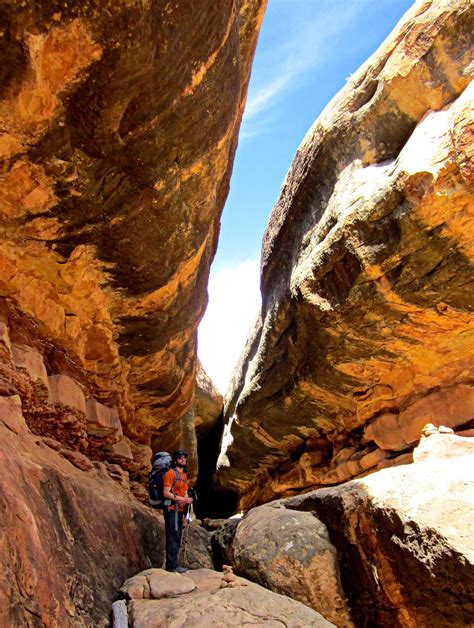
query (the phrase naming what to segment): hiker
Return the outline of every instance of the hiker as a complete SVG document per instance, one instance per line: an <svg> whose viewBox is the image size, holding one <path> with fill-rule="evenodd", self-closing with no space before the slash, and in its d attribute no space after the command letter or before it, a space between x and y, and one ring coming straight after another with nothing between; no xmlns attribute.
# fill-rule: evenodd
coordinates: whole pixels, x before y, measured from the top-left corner
<svg viewBox="0 0 474 628"><path fill-rule="evenodd" d="M165 522L166 548L166 570L172 572L183 573L187 571L185 568L178 566L178 556L180 548L184 513L189 505L193 502L192 498L188 496L188 488L187 477L185 473L188 454L180 449L172 454L172 468L168 470L164 476L163 483L163 495L166 501L163 509Z"/></svg>

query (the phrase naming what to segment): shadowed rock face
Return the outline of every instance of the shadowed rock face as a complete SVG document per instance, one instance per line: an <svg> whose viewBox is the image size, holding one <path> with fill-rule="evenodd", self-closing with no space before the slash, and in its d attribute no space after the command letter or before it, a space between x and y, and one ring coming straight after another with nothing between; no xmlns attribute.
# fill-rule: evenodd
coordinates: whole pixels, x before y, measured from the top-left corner
<svg viewBox="0 0 474 628"><path fill-rule="evenodd" d="M0 482L0 551L2 567L0 582L0 626L49 626L53 628L79 626L109 626L110 604L125 578L147 567L161 565L164 554L163 521L155 513L131 498L127 483L118 482L115 466L100 462L93 464L83 455L63 447L56 441L31 435L22 416L20 397L0 398L0 460L2 471Z"/></svg>
<svg viewBox="0 0 474 628"><path fill-rule="evenodd" d="M181 439L180 419L192 408L196 368L196 328L204 310L209 267L216 248L220 214L226 195L256 40L266 1L262 0L237 1L183 0L176 2L68 2L5 2L0 11L1 120L0 151L2 182L1 193L0 288L2 317L16 343L27 349L34 348L49 375L68 375L82 391L85 400L94 399L120 419L125 435L133 441L150 446L152 433L160 433L162 449ZM30 421L36 431L41 432L41 409Z"/></svg>
<svg viewBox="0 0 474 628"><path fill-rule="evenodd" d="M468 424L474 411L472 290L467 289L472 273L473 162L472 157L472 55L473 11L470 1L417 3L374 56L357 72L321 115L300 146L267 226L262 254L263 313L248 342L227 398L224 443L217 480L219 486L241 493L241 508L316 486L336 484L379 468L411 460L409 453L419 438L421 427L428 422L458 427Z"/></svg>

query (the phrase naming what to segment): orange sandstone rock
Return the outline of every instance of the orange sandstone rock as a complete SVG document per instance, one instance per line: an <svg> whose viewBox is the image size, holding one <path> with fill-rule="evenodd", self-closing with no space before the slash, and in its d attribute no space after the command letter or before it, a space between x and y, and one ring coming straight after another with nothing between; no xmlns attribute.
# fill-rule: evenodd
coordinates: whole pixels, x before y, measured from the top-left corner
<svg viewBox="0 0 474 628"><path fill-rule="evenodd" d="M321 114L300 145L267 225L262 248L262 312L233 378L233 386L226 398L225 435L216 478L217 487L239 493L241 509L296 490L341 482L360 473L359 453L368 447L385 451L388 461L409 452L418 442L422 428L428 421L461 430L472 417L472 389L474 336L472 274L474 255L473 223L472 76L472 2L457 0L449 3L429 1L414 5L379 50L366 62ZM330 445L319 462L309 467L306 456L316 438L325 438ZM351 458L340 460L340 450L356 450Z"/></svg>
<svg viewBox="0 0 474 628"><path fill-rule="evenodd" d="M206 304L206 283L217 244L220 213L226 199L254 51L266 1L260 0L220 3L204 0L191 12L189 2L145 3L115 1L54 3L41 1L4 3L0 17L0 61L2 68L0 109L0 404L1 511L6 517L0 552L2 572L0 624L24 625L32 621L58 626L108 623L111 602L125 578L161 558L155 515L136 501L137 482L145 482L154 437L159 434L160 450L178 445L184 432L194 460L197 448L192 415L195 400L196 330ZM24 444L30 430L39 445Z"/></svg>
<svg viewBox="0 0 474 628"><path fill-rule="evenodd" d="M264 0L222 5L206 0L195 15L183 1L165 7L109 1L99 9L94 4L70 2L58 12L49 2L6 6L2 16L2 66L13 68L5 76L0 103L2 179L1 191L0 290L13 317L26 316L36 325L34 341L41 343L53 359L45 362L48 375L71 376L89 398L117 412L126 434L140 444L149 445L155 432L168 434L161 448L171 447L180 437L179 421L194 405L196 362L196 330L206 304L205 285L217 242L219 218L226 196L257 36L265 6ZM61 370L54 364L61 353Z"/></svg>

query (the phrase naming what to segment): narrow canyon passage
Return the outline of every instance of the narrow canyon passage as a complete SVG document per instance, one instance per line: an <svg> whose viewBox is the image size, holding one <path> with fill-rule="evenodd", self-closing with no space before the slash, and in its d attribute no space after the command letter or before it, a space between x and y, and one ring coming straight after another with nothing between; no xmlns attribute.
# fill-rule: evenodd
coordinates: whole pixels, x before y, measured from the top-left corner
<svg viewBox="0 0 474 628"><path fill-rule="evenodd" d="M41 0L0 6L0 218L0 557L0 626L99 626L130 626L239 625L440 627L469 625L473 615L472 463L474 426L473 315L473 5L469 0L399 0L390 8L349 1L322 8L303 4L297 20L286 0L279 9L284 40L265 30L266 0L50 2ZM228 192L238 143L245 162L259 133L267 134L265 159L256 153L248 164L258 180L260 165L283 182L263 235L260 264L251 250L235 274L221 265L218 238L229 238L222 210L237 199L256 215L268 201L255 180L238 178ZM194 520L180 541L181 573L165 571L166 538L162 513L148 504L148 480L154 453L186 451L188 481L197 491ZM223 372L226 355L219 324L248 319L237 289L255 284L257 316L247 336L235 334L239 356L225 392L218 389L198 357L198 328L208 304L212 313L215 259L217 293L225 309L210 321ZM293 93L292 138L303 138L293 157L275 167L288 136L269 131L284 92ZM306 93L305 81L336 48L339 72L349 56L357 64L338 86L330 71ZM264 55L253 67L261 88L248 87L260 31ZM365 44L347 34L361 31L368 24ZM234 222L234 250L242 236Z"/></svg>

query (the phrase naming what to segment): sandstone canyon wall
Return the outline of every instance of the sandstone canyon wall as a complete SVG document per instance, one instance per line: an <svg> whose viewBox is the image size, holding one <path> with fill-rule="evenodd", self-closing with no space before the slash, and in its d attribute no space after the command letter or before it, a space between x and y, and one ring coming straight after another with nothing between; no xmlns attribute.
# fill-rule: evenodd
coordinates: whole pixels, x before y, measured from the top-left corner
<svg viewBox="0 0 474 628"><path fill-rule="evenodd" d="M49 438L36 436L30 432L23 416L20 396L0 397L0 459L2 471L0 482L0 553L2 565L0 580L0 625L5 627L42 626L108 626L110 607L124 579L146 566L161 565L164 545L163 525L153 511L132 498L126 473L118 465L90 460L84 455Z"/></svg>
<svg viewBox="0 0 474 628"><path fill-rule="evenodd" d="M141 498L152 447L169 450L184 442L196 452L195 416L205 410L194 409L197 364L196 329L205 307L208 271L217 243L220 215L227 192L255 46L266 0L211 0L83 2L3 2L0 8L0 149L1 171L0 202L0 450L3 492L1 497L2 621L19 625L101 625L112 586L93 600L111 570L114 582L153 562L144 537L160 533L159 519L143 510L132 494ZM67 549L77 538L82 560ZM81 601L81 577L87 581L87 602Z"/></svg>
<svg viewBox="0 0 474 628"><path fill-rule="evenodd" d="M261 265L262 311L236 370L226 404L223 443L215 485L240 495L240 508L323 486L331 486L384 467L409 461L423 425L429 422L465 431L474 417L473 356L474 343L472 274L474 250L473 151L473 54L474 12L472 2L439 0L416 3L381 47L350 80L324 111L300 145L264 234Z"/></svg>
<svg viewBox="0 0 474 628"><path fill-rule="evenodd" d="M442 628L471 626L474 609L474 531L471 514L474 507L474 439L430 429L413 452L413 463L381 470L361 478L273 502L250 509L241 520L232 519L236 527L214 533L213 544L221 546L237 573L272 590L289 596L311 607L339 627Z"/></svg>

